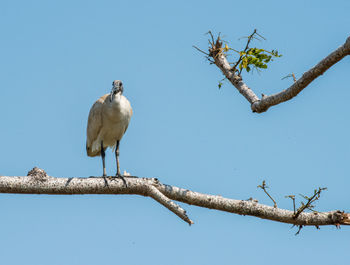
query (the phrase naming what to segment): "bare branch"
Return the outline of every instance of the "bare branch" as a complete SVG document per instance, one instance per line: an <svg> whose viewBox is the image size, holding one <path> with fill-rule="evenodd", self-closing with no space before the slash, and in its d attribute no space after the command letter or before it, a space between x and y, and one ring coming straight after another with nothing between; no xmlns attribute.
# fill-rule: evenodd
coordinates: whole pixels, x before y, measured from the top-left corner
<svg viewBox="0 0 350 265"><path fill-rule="evenodd" d="M301 78L297 80L288 88L276 94L259 99L256 95L243 81L241 77L235 72L235 68L230 66L229 62L227 60L225 55L222 51L222 42L219 37L215 42L211 33L212 41L210 41L209 56L213 58L215 63L226 77L249 102L251 104L251 108L253 112L261 113L267 111L270 107L289 100L296 96L315 79L321 75L331 67L348 55L350 55L350 37L348 37L345 43L330 54L309 70L304 73Z"/></svg>
<svg viewBox="0 0 350 265"><path fill-rule="evenodd" d="M193 225L193 221L188 218L185 210L184 210L178 205L162 194L157 188L152 185L150 185L148 186L149 190L149 196L151 197L173 212L177 215L182 219L191 225L192 223Z"/></svg>
<svg viewBox="0 0 350 265"><path fill-rule="evenodd" d="M260 204L255 200L236 200L208 194L204 194L181 188L160 183L156 178L140 178L128 176L124 176L127 186L121 179L115 178L111 179L102 177L86 178L57 178L46 175L45 171L38 169L34 169L27 176L17 177L0 176L0 193L44 194L60 194L64 195L83 194L131 194L151 197L166 207L188 223L193 223L187 216L185 211L171 200L182 202L191 205L243 215L248 215L279 222L288 223L299 226L344 225L350 225L350 213L345 213L340 211L301 213L295 219L295 212Z"/></svg>
<svg viewBox="0 0 350 265"><path fill-rule="evenodd" d="M279 93L266 97L266 98L252 104L251 109L252 107L253 112L258 112L258 113L266 111L270 107L281 103L289 100L296 96L306 87L314 80L321 75L331 67L345 57L345 56L350 55L350 38L349 36L345 43L337 49L322 60L315 66L310 69L303 74L301 78L297 80L294 84L287 89L282 91Z"/></svg>
<svg viewBox="0 0 350 265"><path fill-rule="evenodd" d="M113 176L109 177L70 178L56 178L48 176L44 170L35 167L30 171L26 177L12 177L0 176L0 193L14 193L37 194L120 194L133 194L151 197L177 215L182 219L191 225L194 222L188 218L185 210L165 196L157 188L160 182L155 178L140 178L133 176L124 176L121 178Z"/></svg>

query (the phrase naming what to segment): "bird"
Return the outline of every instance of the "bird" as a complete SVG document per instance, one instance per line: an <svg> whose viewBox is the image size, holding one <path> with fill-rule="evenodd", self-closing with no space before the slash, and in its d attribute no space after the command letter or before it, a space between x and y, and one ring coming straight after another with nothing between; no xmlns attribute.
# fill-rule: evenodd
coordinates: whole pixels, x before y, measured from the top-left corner
<svg viewBox="0 0 350 265"><path fill-rule="evenodd" d="M106 177L105 156L105 152L108 147L115 148L115 154L117 169L116 177L121 177L119 162L119 148L120 142L128 127L133 111L130 102L123 94L124 88L121 80L113 80L111 92L100 97L92 106L89 113L87 127L87 134L86 147L87 155L91 157L101 156L103 168L103 177Z"/></svg>

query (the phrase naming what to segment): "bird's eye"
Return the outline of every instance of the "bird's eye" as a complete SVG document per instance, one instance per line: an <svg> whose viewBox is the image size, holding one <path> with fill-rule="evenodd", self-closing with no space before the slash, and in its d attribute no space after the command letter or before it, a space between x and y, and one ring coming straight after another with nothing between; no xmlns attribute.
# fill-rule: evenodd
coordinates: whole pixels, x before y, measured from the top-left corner
<svg viewBox="0 0 350 265"><path fill-rule="evenodd" d="M121 88L123 85L121 81L119 85L120 85Z"/></svg>

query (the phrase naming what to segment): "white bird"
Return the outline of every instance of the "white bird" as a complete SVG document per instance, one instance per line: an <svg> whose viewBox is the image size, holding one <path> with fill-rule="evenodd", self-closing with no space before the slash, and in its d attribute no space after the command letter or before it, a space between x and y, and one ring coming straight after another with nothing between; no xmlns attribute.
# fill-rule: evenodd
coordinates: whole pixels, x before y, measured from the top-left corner
<svg viewBox="0 0 350 265"><path fill-rule="evenodd" d="M119 79L112 82L112 89L110 93L103 96L96 101L90 109L87 127L87 133L86 150L88 156L92 157L101 155L103 166L103 176L106 176L105 159L105 151L107 147L115 147L115 152L117 167L117 176L121 176L119 164L119 145L122 138L128 127L132 114L132 109L129 101L123 94L123 84Z"/></svg>

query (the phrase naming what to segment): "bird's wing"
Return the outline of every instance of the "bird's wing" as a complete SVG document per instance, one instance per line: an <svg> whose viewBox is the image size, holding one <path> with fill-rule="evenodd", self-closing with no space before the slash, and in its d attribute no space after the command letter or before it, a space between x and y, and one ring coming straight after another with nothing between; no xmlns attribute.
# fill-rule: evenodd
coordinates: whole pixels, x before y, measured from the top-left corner
<svg viewBox="0 0 350 265"><path fill-rule="evenodd" d="M127 131L130 121L131 118L133 114L133 111L130 103L125 97L125 101L126 100L128 104L128 108L129 112L128 121L125 128L124 133Z"/></svg>
<svg viewBox="0 0 350 265"><path fill-rule="evenodd" d="M102 127L102 110L105 100L108 96L108 93L97 100L93 105L90 110L88 119L87 132L86 150L88 156L95 156L100 155L100 149L98 150L92 150L92 146L94 142L95 141L96 141L100 131Z"/></svg>

